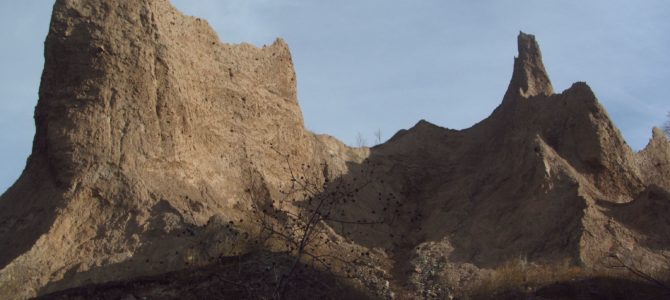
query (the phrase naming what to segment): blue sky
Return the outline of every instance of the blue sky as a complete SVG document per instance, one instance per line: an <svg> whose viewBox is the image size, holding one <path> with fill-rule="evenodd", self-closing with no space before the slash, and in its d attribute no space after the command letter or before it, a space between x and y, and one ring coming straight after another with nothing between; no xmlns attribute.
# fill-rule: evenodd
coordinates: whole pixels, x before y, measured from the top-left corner
<svg viewBox="0 0 670 300"><path fill-rule="evenodd" d="M633 1L560 1L538 0L534 1L356 0L323 1L291 0L172 0L173 4L184 13L207 19L225 43L247 42L257 45L270 44L277 37L283 37L291 47L298 78L299 99L307 127L314 132L331 134L349 144L354 144L359 131L373 145L373 132L380 128L384 139L422 119L446 127L458 129L467 128L487 116L498 105L510 79L519 29L536 35L543 51L544 61L556 91L560 92L576 81L585 81L591 86L630 145L639 151L649 139L652 127L662 124L670 107L666 90L670 81L670 2L663 0ZM0 193L18 178L29 154L34 133L33 116L43 61L43 43L48 29L52 0L14 1L0 0Z"/></svg>

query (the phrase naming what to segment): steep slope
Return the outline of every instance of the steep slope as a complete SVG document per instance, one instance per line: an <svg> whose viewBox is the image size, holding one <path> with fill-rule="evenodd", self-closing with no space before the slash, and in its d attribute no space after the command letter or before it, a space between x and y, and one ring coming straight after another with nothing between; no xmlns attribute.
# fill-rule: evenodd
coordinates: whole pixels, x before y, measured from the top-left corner
<svg viewBox="0 0 670 300"><path fill-rule="evenodd" d="M662 277L668 265L667 246L670 229L663 215L667 215L667 154L668 141L657 132L645 151L636 154L629 148L586 83L576 83L561 94L553 94L551 84L542 64L541 53L533 36L521 33L519 37L519 57L515 59L513 76L502 103L487 119L466 130L456 131L442 128L423 121L407 131L401 131L387 143L371 149L368 166L377 166L376 173L383 173L383 184L369 188L392 196L374 197L342 209L360 218L375 212L388 221L382 229L360 226L353 234L354 241L367 246L387 248L395 261L394 274L408 290L427 289L426 283L415 283L442 274L456 287L469 277L475 283L477 276L515 261L544 265L559 265L565 262L595 272L610 271L607 259L613 255L623 255L635 267Z"/></svg>
<svg viewBox="0 0 670 300"><path fill-rule="evenodd" d="M45 65L35 114L36 132L32 154L21 179L0 198L0 244L12 247L0 247L0 297L34 295L39 288L65 278L64 287L92 281L97 282L181 268L195 259L188 248L201 240L212 243L203 237L181 238L185 231L199 231L215 215L222 215L225 220L244 220L251 204L245 191L252 181L261 181L269 193L277 193L276 185L289 179L282 155L291 155L292 161L321 165L322 142L305 130L296 95L296 80L288 47L281 39L266 47L222 44L205 21L181 15L165 0L121 1L80 1L60 0L55 3L50 29L45 45ZM338 162L331 162L331 169L338 169ZM96 271L104 266L117 266Z"/></svg>
<svg viewBox="0 0 670 300"><path fill-rule="evenodd" d="M636 155L642 176L648 184L655 184L667 190L670 190L670 145L664 132L659 128L654 128L652 134L652 138L646 147Z"/></svg>
<svg viewBox="0 0 670 300"><path fill-rule="evenodd" d="M159 291L164 287L187 291L198 273L213 277L220 257L240 257L245 253L257 253L258 210L281 211L275 222L306 211L303 203L286 199L285 188L308 179L316 188L314 198L344 193L348 200L338 204L331 213L342 219L320 224L319 238L331 244L326 255L342 260L362 255L372 271L361 277L373 278L363 285L381 297L435 297L466 290L515 259L538 265L568 264L596 272L607 268L607 259L614 256L647 273L662 277L669 264L670 224L666 218L670 210L670 144L657 130L646 149L636 154L629 148L590 88L581 82L555 95L535 37L520 32L512 79L500 106L486 120L459 132L421 121L412 128L398 133L386 143L370 149L352 149L331 137L314 135L305 130L296 94L296 78L287 44L280 40L267 47L222 44L205 21L181 15L167 0L107 1L57 0L45 46L45 66L35 116L37 130L32 154L20 179L0 199L0 244L12 246L0 248L0 299L21 299L86 285L85 291L104 291L126 286ZM95 286L112 280L123 283ZM238 270L239 277L254 276ZM68 291L57 296L67 300Z"/></svg>

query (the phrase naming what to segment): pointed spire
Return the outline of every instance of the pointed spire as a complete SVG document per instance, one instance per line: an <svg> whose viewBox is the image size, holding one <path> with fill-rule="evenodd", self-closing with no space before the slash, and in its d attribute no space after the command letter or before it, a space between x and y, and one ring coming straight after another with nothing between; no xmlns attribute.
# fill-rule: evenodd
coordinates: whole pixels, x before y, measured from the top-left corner
<svg viewBox="0 0 670 300"><path fill-rule="evenodd" d="M518 48L519 56L515 57L514 68L512 78L507 91L505 95L505 99L521 97L526 98L543 94L548 95L553 94L553 88L543 64L540 49L533 35L520 32L518 38Z"/></svg>

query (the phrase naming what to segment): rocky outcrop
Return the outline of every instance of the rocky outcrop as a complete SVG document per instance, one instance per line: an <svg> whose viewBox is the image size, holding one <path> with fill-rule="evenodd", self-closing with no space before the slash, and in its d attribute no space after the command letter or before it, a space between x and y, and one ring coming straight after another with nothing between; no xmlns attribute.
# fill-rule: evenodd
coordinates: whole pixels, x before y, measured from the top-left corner
<svg viewBox="0 0 670 300"><path fill-rule="evenodd" d="M646 182L657 185L667 190L670 190L670 144L665 133L660 128L654 127L652 134L652 138L644 149L637 154L638 161L642 175Z"/></svg>
<svg viewBox="0 0 670 300"><path fill-rule="evenodd" d="M204 20L181 15L167 0L119 1L82 1L60 0L55 3L51 25L45 45L45 65L35 114L36 132L32 155L21 178L0 199L0 244L13 246L0 248L0 298L28 296L89 282L112 280L182 268L194 258L188 247L206 239L186 241L183 233L203 228L213 216L221 215L226 220L244 220L251 205L246 189L254 181L261 182L270 193L277 193L276 186L288 179L284 158L277 154L291 155L291 161L319 165L328 160L332 171L342 167L344 155L334 150L335 161L325 149L330 145L337 148L337 142L321 143L319 138L306 131L296 96L296 79L288 47L281 39L263 48L222 43Z"/></svg>
<svg viewBox="0 0 670 300"><path fill-rule="evenodd" d="M514 60L514 71L506 94L504 99L522 97L527 98L540 95L549 96L554 93L552 85L543 64L540 48L533 35L527 34L520 32L518 38L518 49L519 55Z"/></svg>
<svg viewBox="0 0 670 300"><path fill-rule="evenodd" d="M514 259L545 266L567 263L596 271L607 267L603 262L613 255L621 255L649 274L661 274L668 261L670 223L665 219L670 201L670 144L658 129L646 149L636 154L629 148L588 85L580 82L555 95L534 36L520 33L512 78L501 105L487 119L461 132L443 128L422 120L410 129L399 132L386 143L370 149L349 148L332 137L314 135L305 129L296 94L296 79L288 46L281 39L265 47L223 44L204 20L181 15L167 0L105 1L57 0L45 46L45 66L35 115L36 131L33 152L20 179L0 199L0 244L12 246L0 248L0 298L18 299L112 281L128 282L139 276L183 278L184 269L209 266L219 258L247 253L258 229L253 220L259 207L294 212L299 205L286 200L282 191L298 172L319 185L327 179L351 183L362 177L369 182L356 192L356 198L337 207L333 213L351 220L382 220L373 224L330 222L324 230L337 246L332 254L343 259L362 248L379 263L376 267L380 294L416 297L429 289L446 295L467 287Z"/></svg>

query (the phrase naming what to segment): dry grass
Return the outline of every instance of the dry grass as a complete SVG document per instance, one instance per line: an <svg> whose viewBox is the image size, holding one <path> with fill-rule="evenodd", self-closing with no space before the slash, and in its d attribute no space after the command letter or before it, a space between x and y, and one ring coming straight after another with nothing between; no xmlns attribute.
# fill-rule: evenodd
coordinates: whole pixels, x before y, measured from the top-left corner
<svg viewBox="0 0 670 300"><path fill-rule="evenodd" d="M609 269L595 270L582 268L566 260L561 263L543 264L530 263L523 259L517 259L508 262L481 277L479 281L469 288L463 298L470 299L524 299L530 296L538 296L543 299L670 299L670 292L667 288L620 270Z"/></svg>
<svg viewBox="0 0 670 300"><path fill-rule="evenodd" d="M582 268L571 263L567 259L561 263L547 264L543 264L529 263L526 259L520 258L508 262L493 270L485 276L482 277L480 282L471 287L469 291L471 295L492 295L504 291L514 291L522 293L527 293L539 287L557 283L583 279L588 278L591 274Z"/></svg>

